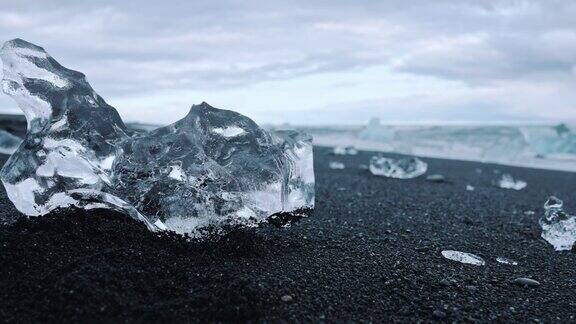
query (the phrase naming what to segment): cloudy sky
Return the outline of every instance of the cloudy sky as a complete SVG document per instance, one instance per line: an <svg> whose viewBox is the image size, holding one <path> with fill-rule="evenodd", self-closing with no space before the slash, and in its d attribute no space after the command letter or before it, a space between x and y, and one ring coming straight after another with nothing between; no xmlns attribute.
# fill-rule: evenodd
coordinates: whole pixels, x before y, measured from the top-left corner
<svg viewBox="0 0 576 324"><path fill-rule="evenodd" d="M576 121L576 1L558 0L526 1L407 0L243 1L116 1L0 0L0 41L20 37L43 47L62 64L85 74L95 90L117 109L125 120L159 123L170 123L185 115L192 104L206 101L216 107L238 110L259 122L305 124L365 124L373 115L391 123L516 123ZM9 97L1 95L0 112L19 112Z"/></svg>

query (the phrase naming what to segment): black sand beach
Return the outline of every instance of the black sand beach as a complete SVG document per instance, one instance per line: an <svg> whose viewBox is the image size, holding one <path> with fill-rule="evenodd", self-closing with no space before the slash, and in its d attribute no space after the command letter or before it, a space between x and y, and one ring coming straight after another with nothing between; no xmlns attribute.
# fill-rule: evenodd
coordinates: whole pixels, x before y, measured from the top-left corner
<svg viewBox="0 0 576 324"><path fill-rule="evenodd" d="M426 182L425 177L409 180L397 180L373 176L358 165L366 164L371 154L363 151L357 156L329 156L325 147L315 150L316 190L315 215L285 230L266 226L259 229L233 232L216 243L191 243L171 235L151 233L141 224L124 216L101 210L23 220L13 225L0 227L0 322L145 322L268 321L329 322L362 321L368 322L469 321L563 322L574 321L576 301L576 256L571 252L554 252L552 246L541 239L538 219L543 213L542 204L552 194L565 200L567 209L576 213L576 174L570 173L436 159L423 159L429 163L428 174L439 173L447 177L448 183ZM445 248L473 253L485 258L486 266L467 265L444 259L440 253ZM521 191L499 189L491 185L496 169L528 182L528 187ZM2 189L0 220L17 214ZM528 277L541 282L538 287L524 287L511 282L517 277ZM500 256L516 259L520 265L514 266L497 263L495 258ZM330 170L327 165L330 160L345 162L345 170ZM466 184L474 186L476 191L465 191Z"/></svg>

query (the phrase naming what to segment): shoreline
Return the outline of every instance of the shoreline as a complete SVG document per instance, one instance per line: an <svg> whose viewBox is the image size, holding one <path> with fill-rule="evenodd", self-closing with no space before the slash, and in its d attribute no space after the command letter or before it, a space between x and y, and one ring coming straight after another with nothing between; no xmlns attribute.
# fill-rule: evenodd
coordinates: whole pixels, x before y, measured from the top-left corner
<svg viewBox="0 0 576 324"><path fill-rule="evenodd" d="M454 161L458 161L475 162L485 164L492 164L515 167L530 168L541 170L551 170L569 172L576 172L576 157L569 159L543 159L534 157L530 158L526 158L527 162L500 160L483 160L472 158L466 158L466 156L449 156L428 151L404 152L396 151L388 144L375 141L352 138L347 139L341 136L337 136L333 138L329 136L320 136L316 135L314 138L314 145L319 147L330 148L338 146L354 146L357 150L368 151L375 153L381 153L416 156L423 158L444 159Z"/></svg>

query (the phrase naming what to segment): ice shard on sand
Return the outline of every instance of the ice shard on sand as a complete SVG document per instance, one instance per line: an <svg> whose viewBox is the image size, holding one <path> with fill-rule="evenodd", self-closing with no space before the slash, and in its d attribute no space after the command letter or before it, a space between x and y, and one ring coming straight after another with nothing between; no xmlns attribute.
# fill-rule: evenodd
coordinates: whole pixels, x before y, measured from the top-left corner
<svg viewBox="0 0 576 324"><path fill-rule="evenodd" d="M167 229L196 236L209 229L219 231L234 226L254 226L266 219L281 226L306 215L314 207L314 175L311 137L295 131L267 132L247 117L233 111L217 109L205 103L193 106L186 117L168 126L146 133L133 133L128 130L115 109L104 101L91 87L83 74L63 67L40 47L19 39L4 43L0 53L4 74L2 89L16 101L27 117L28 131L23 143L2 168L1 177L10 199L21 212L30 216L44 215L57 208L109 208L121 211L145 222L150 229Z"/></svg>
<svg viewBox="0 0 576 324"><path fill-rule="evenodd" d="M425 173L428 167L427 163L415 157L409 157L397 159L387 158L380 156L373 156L370 161L369 169L372 174L386 177L402 179L409 179L417 177Z"/></svg>
<svg viewBox="0 0 576 324"><path fill-rule="evenodd" d="M470 253L457 251L453 250L443 250L441 253L443 257L450 260L460 262L465 264L469 264L479 266L483 266L485 265L485 261L480 257L476 255Z"/></svg>
<svg viewBox="0 0 576 324"><path fill-rule="evenodd" d="M525 188L528 184L526 182L521 180L515 179L509 174L503 174L501 178L495 181L496 186L505 189L521 190Z"/></svg>
<svg viewBox="0 0 576 324"><path fill-rule="evenodd" d="M576 240L576 216L570 215L565 212L563 208L563 201L551 195L544 205L545 214L539 221L542 231L541 237L553 246L556 251L571 250Z"/></svg>

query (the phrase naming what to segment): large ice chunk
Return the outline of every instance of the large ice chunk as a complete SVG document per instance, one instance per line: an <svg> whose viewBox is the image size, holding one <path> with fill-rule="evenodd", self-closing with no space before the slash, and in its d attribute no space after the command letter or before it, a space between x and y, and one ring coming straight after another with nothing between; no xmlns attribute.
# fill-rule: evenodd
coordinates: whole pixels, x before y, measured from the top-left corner
<svg viewBox="0 0 576 324"><path fill-rule="evenodd" d="M314 181L311 139L305 135L290 131L268 133L248 118L232 111L216 109L204 103L193 107L185 118L173 124L133 138L119 146L123 154L118 155L112 169L112 179L117 195L130 202L139 211L155 222L159 220L169 229L185 233L212 226L221 227L227 225L254 225L275 213L296 212L305 208L312 208L314 201Z"/></svg>
<svg viewBox="0 0 576 324"><path fill-rule="evenodd" d="M4 130L0 129L0 153L5 154L11 154L16 151L18 147L22 141L22 139L16 136L15 136Z"/></svg>
<svg viewBox="0 0 576 324"><path fill-rule="evenodd" d="M233 226L253 226L267 219L281 225L303 216L314 206L314 177L311 137L294 131L267 132L247 117L232 111L217 109L205 103L193 106L187 116L173 124L147 132L132 132L127 129L116 110L95 93L81 73L64 68L38 46L17 39L5 43L0 53L4 66L3 91L16 101L27 117L28 132L23 143L2 168L1 177L10 199L22 213L32 216L43 215L57 208L72 206L83 208L110 208L122 211L145 222L151 230L166 229L198 236L205 229L221 230Z"/></svg>
<svg viewBox="0 0 576 324"><path fill-rule="evenodd" d="M545 213L544 217L541 218L539 222L542 228L542 237L553 246L556 251L571 250L576 240L576 216L567 214L563 209L563 201L553 196L551 196L544 205Z"/></svg>
<svg viewBox="0 0 576 324"><path fill-rule="evenodd" d="M402 179L408 179L417 177L423 174L427 171L427 163L415 157L411 157L398 159L387 158L379 156L373 156L370 161L369 169L372 174L380 176Z"/></svg>

